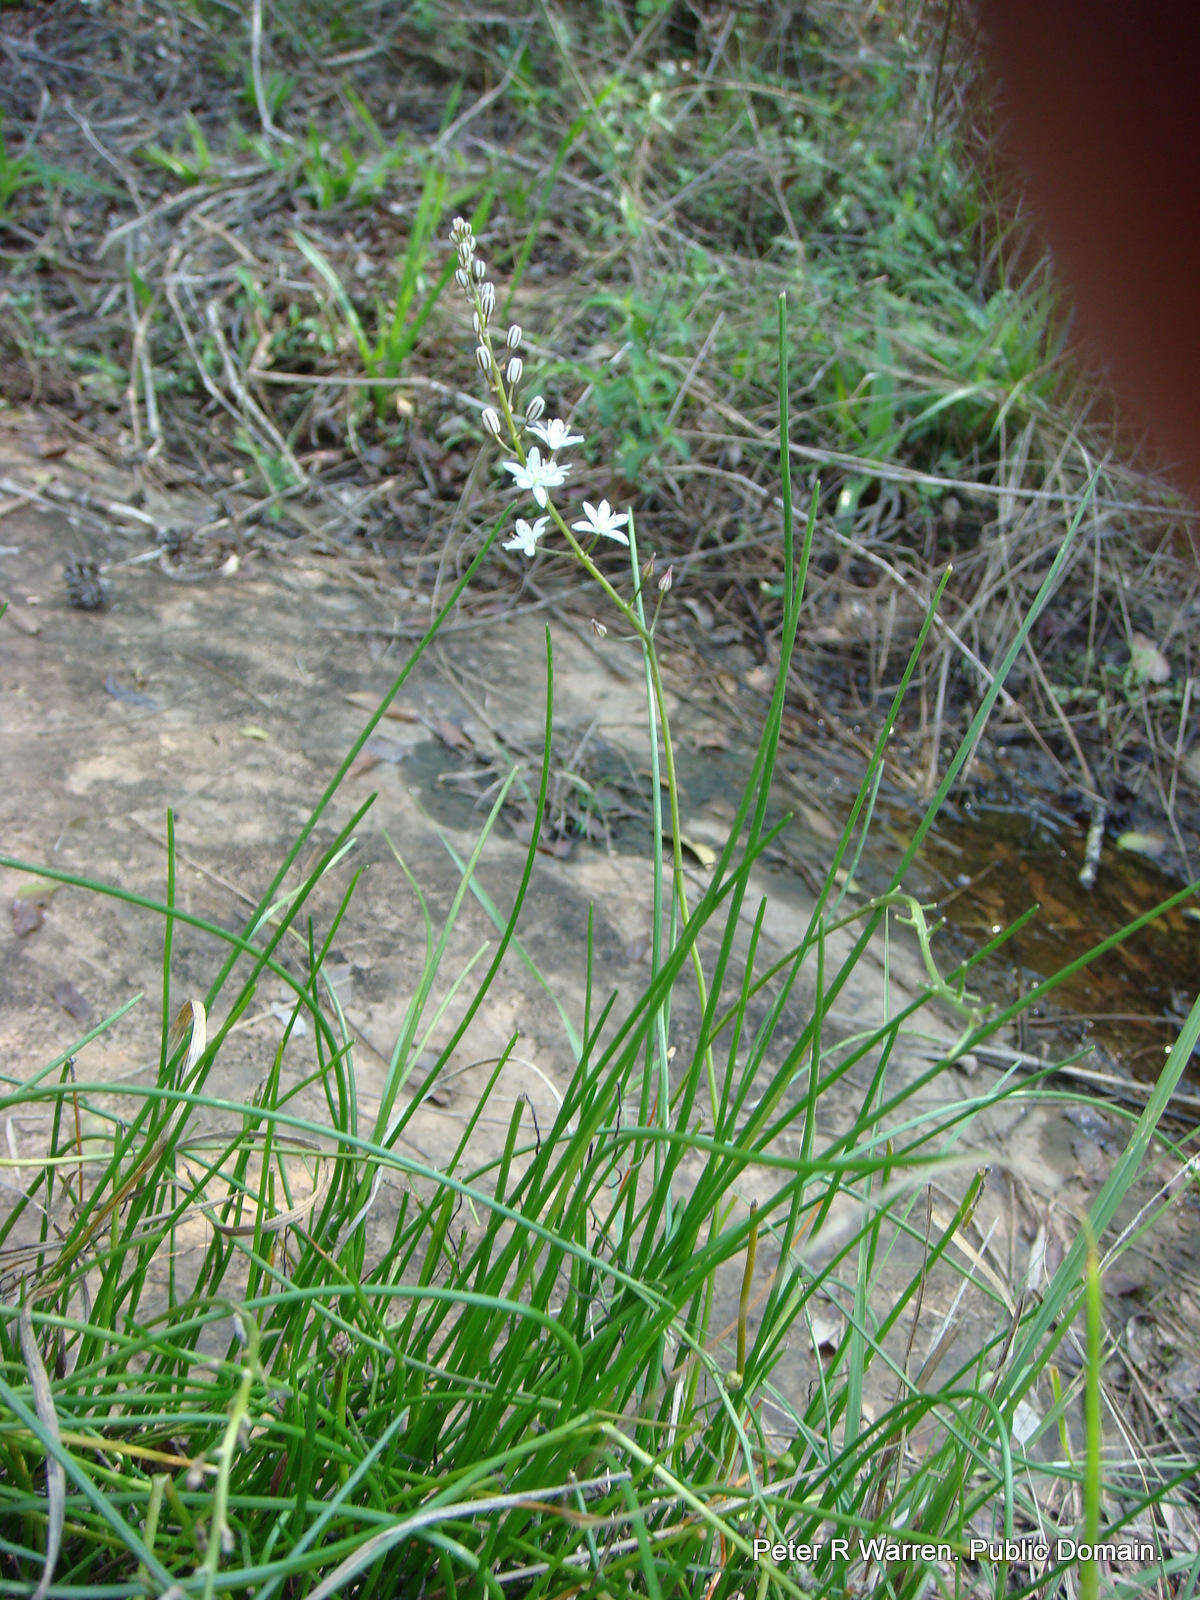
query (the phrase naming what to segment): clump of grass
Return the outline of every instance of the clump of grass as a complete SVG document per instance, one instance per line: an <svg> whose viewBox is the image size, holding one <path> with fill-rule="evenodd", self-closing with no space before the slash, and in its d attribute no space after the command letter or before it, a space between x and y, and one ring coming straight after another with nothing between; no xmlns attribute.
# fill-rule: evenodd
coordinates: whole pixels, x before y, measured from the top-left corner
<svg viewBox="0 0 1200 1600"><path fill-rule="evenodd" d="M569 1061L548 1123L515 1104L498 1154L481 1160L474 1136L517 1039L500 1055L454 1150L438 1163L415 1155L405 1136L423 1094L436 1088L480 1007L517 960L537 977L517 928L538 860L536 828L506 910L485 895L475 876L508 786L498 794L440 927L414 883L426 951L373 1116L356 1099L353 1036L325 970L337 931L352 914L353 877L319 916L367 808L354 814L297 882L290 876L363 745L494 547L508 513L487 532L445 605L350 750L243 928L226 931L186 913L175 899L172 829L163 902L40 867L26 869L134 904L163 923L161 1047L151 1085L88 1078L87 1049L112 1017L24 1081L5 1077L0 1112L45 1113L45 1149L8 1158L19 1189L0 1228L8 1292L0 1316L3 1585L11 1592L190 1595L603 1594L917 1595L954 1577L981 1526L1005 1537L1041 1529L1051 1495L1061 1533L1110 1534L1162 1503L1192 1465L1111 1459L1098 1431L1103 1352L1095 1291L1109 1230L1200 1029L1199 1001L1084 1230L1029 1304L985 1264L974 1220L985 1186L971 1132L978 1116L1040 1091L1013 1076L973 1095L952 1086L947 1069L1035 996L988 1017L969 994L970 968L940 972L922 911L899 884L858 908L844 902L913 654L803 936L780 958L767 960L752 873L777 833L765 820L813 536L812 514L797 537L790 475L786 319L779 307L782 654L750 777L701 893L686 895L670 730L658 656L658 622L674 586L639 563L633 518L602 501L574 520L560 508L571 429L521 397L523 333L494 324L496 297L467 222L457 221L453 270L471 305L478 363L490 390L483 425L506 448L508 476L538 507L506 543L526 555L555 534L592 585L600 637L643 658L652 777L651 966L637 993L611 992L585 930L583 1010L560 1006ZM252 1104L223 1098L216 1073L230 1029L267 973L287 983L313 1038L307 1071L284 1070L284 1040ZM914 926L929 982L846 1038L829 1016L877 938ZM178 926L200 927L228 949L207 993L175 1006L172 950ZM445 971L451 934L473 892L493 917L497 935L482 973ZM1014 639L908 855L917 847L1066 561L1065 545ZM916 1077L902 1069L906 1027L932 1001L951 1005L960 1029ZM1087 1300L1079 1379L1063 1386L1053 1361ZM550 644L537 816L546 808L554 730ZM966 1304L984 1316L981 1337L952 1357L950 1332ZM804 1571L770 1552L787 1540L812 1546ZM624 571L596 561L598 540L627 549ZM460 1019L428 1057L450 996ZM888 1554L887 1540L934 1545L935 1554ZM389 1180L399 1199L386 1217L378 1197ZM807 1386L784 1376L784 1360L800 1361ZM806 974L816 986L794 1025ZM671 819L658 815L661 770Z"/></svg>
<svg viewBox="0 0 1200 1600"><path fill-rule="evenodd" d="M5 115L0 111L0 226L11 227L20 210L19 197L26 203L35 197L40 200L57 192L113 195L113 186L92 180L87 174L60 166L46 159L33 138L27 139L19 154L11 150L4 127Z"/></svg>

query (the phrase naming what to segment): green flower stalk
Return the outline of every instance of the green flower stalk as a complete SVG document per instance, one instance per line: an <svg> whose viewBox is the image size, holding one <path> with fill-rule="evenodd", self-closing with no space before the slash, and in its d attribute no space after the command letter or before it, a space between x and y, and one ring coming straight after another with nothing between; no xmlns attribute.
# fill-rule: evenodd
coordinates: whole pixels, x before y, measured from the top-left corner
<svg viewBox="0 0 1200 1600"><path fill-rule="evenodd" d="M502 548L533 559L549 526L554 525L584 569L615 607L643 651L653 727L660 730L669 803L673 869L673 908L683 922L689 915L685 887L677 775L663 683L654 640L658 614L674 580L670 570L659 580L655 608L648 621L642 599L645 579L639 572L632 512L614 509L607 498L582 502L582 515L569 524L551 494L566 483L573 465L560 453L585 442L566 420L554 416L543 421L546 403L539 395L530 398L521 417L516 397L525 366L516 352L523 342L523 329L513 324L499 341L490 325L497 297L470 223L460 215L453 222L449 238L459 261L454 275L470 306L476 361L488 384L493 402L482 408L483 431L511 449L511 457L500 462L515 489L531 496L542 516L515 518L515 533ZM596 566L591 552L603 537L629 549L635 588L631 604ZM671 1098L662 1040L658 1090L652 1098L663 1126L667 1125ZM698 950L693 946L691 959L702 1009L707 1003L707 984ZM718 1094L712 1049L706 1050L707 1077L714 1123L717 1118ZM656 950L661 899L661 850L656 859L655 930ZM605 638L608 628L593 618L596 637ZM656 814L656 841L661 832Z"/></svg>

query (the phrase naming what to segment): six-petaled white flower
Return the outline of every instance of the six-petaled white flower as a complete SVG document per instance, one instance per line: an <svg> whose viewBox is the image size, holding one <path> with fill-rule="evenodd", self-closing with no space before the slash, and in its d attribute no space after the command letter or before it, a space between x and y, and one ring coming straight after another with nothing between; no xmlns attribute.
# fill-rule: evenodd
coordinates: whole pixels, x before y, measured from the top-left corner
<svg viewBox="0 0 1200 1600"><path fill-rule="evenodd" d="M589 534L605 535L624 545L628 546L628 537L622 530L622 525L628 523L629 513L616 513L606 499L602 499L597 507L585 500L583 504L584 518L571 524L574 531Z"/></svg>
<svg viewBox="0 0 1200 1600"><path fill-rule="evenodd" d="M568 467L549 458L543 459L537 445L530 447L525 462L505 461L501 466L512 475L516 487L530 492L539 507L545 507L548 499L547 489L561 485L566 479Z"/></svg>
<svg viewBox="0 0 1200 1600"><path fill-rule="evenodd" d="M515 536L504 544L504 550L517 550L526 557L533 557L537 549L537 544L549 520L547 516L538 517L531 523L523 518L517 518L515 525Z"/></svg>
<svg viewBox="0 0 1200 1600"><path fill-rule="evenodd" d="M477 253L477 245L470 223L456 216L450 231L450 242L456 253L456 281L470 302L477 364L504 407L505 418L513 425L511 412L525 364L518 353L523 341L522 329L515 323L507 330L500 355L504 358L503 369L493 352L488 326L496 304L495 286L488 280L486 266ZM549 508L549 491L565 483L571 466L555 457L557 452L585 442L566 420L556 417L542 421L546 405L541 396L532 396L525 403L524 427L542 444L529 446L525 460L505 460L500 464L511 476L515 489L529 493L540 510ZM604 536L628 547L631 512L617 512L605 498L596 505L583 500L583 516L570 527L584 536ZM513 535L502 548L533 558L551 516L545 515L532 519L516 518ZM487 405L482 408L482 425L485 432L498 439L505 429L497 406ZM671 569L658 582L664 594L672 583ZM551 506L555 520L560 521L559 512ZM596 624L597 632L603 637L603 625Z"/></svg>
<svg viewBox="0 0 1200 1600"><path fill-rule="evenodd" d="M559 418L553 418L542 424L531 424L528 430L542 440L551 452L567 447L583 443L583 436L571 433L569 424Z"/></svg>

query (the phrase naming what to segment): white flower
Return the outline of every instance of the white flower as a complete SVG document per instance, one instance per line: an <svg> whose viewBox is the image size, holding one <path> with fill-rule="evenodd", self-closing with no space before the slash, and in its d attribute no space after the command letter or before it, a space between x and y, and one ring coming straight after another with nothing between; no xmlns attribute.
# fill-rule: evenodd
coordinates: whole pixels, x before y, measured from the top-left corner
<svg viewBox="0 0 1200 1600"><path fill-rule="evenodd" d="M583 502L584 518L572 524L573 530L580 533L602 535L612 538L622 545L628 545L628 539L625 533L621 531L621 525L629 522L629 512L619 514L614 512L607 499L602 499L598 507L586 501Z"/></svg>
<svg viewBox="0 0 1200 1600"><path fill-rule="evenodd" d="M504 544L504 550L519 550L525 557L532 557L536 554L537 544L549 520L547 516L536 517L532 524L523 518L517 518L515 525L515 536Z"/></svg>
<svg viewBox="0 0 1200 1600"><path fill-rule="evenodd" d="M566 447L583 443L583 436L571 433L569 425L560 418L553 418L543 424L531 424L529 431L542 440L551 452Z"/></svg>
<svg viewBox="0 0 1200 1600"><path fill-rule="evenodd" d="M543 460L538 446L532 446L528 452L525 463L506 461L501 466L512 475L515 487L531 492L537 504L544 508L548 501L547 488L560 486L566 479L568 467L548 458Z"/></svg>

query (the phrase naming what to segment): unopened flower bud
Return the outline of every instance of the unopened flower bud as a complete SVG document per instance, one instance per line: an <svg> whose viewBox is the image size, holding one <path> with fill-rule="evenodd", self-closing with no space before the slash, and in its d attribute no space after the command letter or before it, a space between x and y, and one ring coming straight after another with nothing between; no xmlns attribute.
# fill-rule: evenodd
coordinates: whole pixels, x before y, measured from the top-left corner
<svg viewBox="0 0 1200 1600"><path fill-rule="evenodd" d="M473 240L468 238L460 241L457 247L457 254L460 264L465 268L470 268L475 248Z"/></svg>
<svg viewBox="0 0 1200 1600"><path fill-rule="evenodd" d="M472 269L477 280L483 280L486 274L486 267L482 259L475 258L472 265Z"/></svg>
<svg viewBox="0 0 1200 1600"><path fill-rule="evenodd" d="M492 355L485 345L481 344L476 347L475 354L477 362L483 374L490 377L492 372Z"/></svg>
<svg viewBox="0 0 1200 1600"><path fill-rule="evenodd" d="M641 577L644 582L648 582L654 576L655 562L655 557L652 553L643 563L641 567Z"/></svg>
<svg viewBox="0 0 1200 1600"><path fill-rule="evenodd" d="M658 581L658 590L664 595L670 591L673 583L673 566L668 566L666 570L660 577Z"/></svg>
<svg viewBox="0 0 1200 1600"><path fill-rule="evenodd" d="M496 409L490 406L485 406L482 411L481 416L482 425L485 431L494 437L499 438L501 434L501 418Z"/></svg>
<svg viewBox="0 0 1200 1600"><path fill-rule="evenodd" d="M478 312L472 312L472 324L473 330L478 338L482 335L484 328L484 324Z"/></svg>
<svg viewBox="0 0 1200 1600"><path fill-rule="evenodd" d="M450 236L451 242L457 244L460 239L470 237L472 233L471 225L462 215L456 215L451 225Z"/></svg>
<svg viewBox="0 0 1200 1600"><path fill-rule="evenodd" d="M479 299L484 318L489 319L494 311L495 303L495 292L494 285L490 282L484 282L480 290Z"/></svg>
<svg viewBox="0 0 1200 1600"><path fill-rule="evenodd" d="M520 346L522 338L522 330L519 325L514 324L507 330L506 341L507 346L511 351L516 351Z"/></svg>
<svg viewBox="0 0 1200 1600"><path fill-rule="evenodd" d="M540 396L533 396L527 401L525 414L527 423L536 423L545 412L545 400Z"/></svg>
<svg viewBox="0 0 1200 1600"><path fill-rule="evenodd" d="M520 357L515 356L508 362L506 373L509 383L514 387L519 384L523 371L523 362Z"/></svg>
<svg viewBox="0 0 1200 1600"><path fill-rule="evenodd" d="M594 618L590 620L592 628L598 638L602 639L606 637L608 630L605 624Z"/></svg>
<svg viewBox="0 0 1200 1600"><path fill-rule="evenodd" d="M455 278L456 282L461 289L467 290L471 281L469 273L462 265L455 269Z"/></svg>

